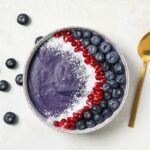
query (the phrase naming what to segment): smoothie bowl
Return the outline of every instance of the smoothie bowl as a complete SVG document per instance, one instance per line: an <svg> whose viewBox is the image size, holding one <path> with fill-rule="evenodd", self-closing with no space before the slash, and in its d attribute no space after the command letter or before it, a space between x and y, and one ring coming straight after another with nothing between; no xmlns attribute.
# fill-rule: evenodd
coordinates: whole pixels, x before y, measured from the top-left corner
<svg viewBox="0 0 150 150"><path fill-rule="evenodd" d="M38 118L50 127L63 132L72 133L87 133L101 128L110 122L120 111L125 101L127 95L129 78L127 65L121 53L115 45L103 35L93 30L79 27L73 27L71 28L67 28L61 29L49 34L36 44L26 64L24 75L24 85L25 93L29 106Z"/></svg>

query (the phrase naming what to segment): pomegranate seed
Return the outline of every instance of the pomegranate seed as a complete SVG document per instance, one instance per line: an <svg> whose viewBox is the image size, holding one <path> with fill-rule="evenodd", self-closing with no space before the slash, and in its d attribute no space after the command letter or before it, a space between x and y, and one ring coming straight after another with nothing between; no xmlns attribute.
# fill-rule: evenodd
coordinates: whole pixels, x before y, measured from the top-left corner
<svg viewBox="0 0 150 150"><path fill-rule="evenodd" d="M60 37L61 35L61 33L59 32L56 33L55 32L53 36L56 38Z"/></svg>
<svg viewBox="0 0 150 150"><path fill-rule="evenodd" d="M91 62L91 67L92 65L95 69L96 64L97 66L96 62Z"/></svg>
<svg viewBox="0 0 150 150"><path fill-rule="evenodd" d="M78 52L82 50L82 48L81 47L77 47L73 50L76 52Z"/></svg>
<svg viewBox="0 0 150 150"><path fill-rule="evenodd" d="M93 101L94 106L95 105L98 105L99 103L99 101Z"/></svg>
<svg viewBox="0 0 150 150"><path fill-rule="evenodd" d="M60 126L63 126L66 121L66 119L61 119L60 124Z"/></svg>
<svg viewBox="0 0 150 150"><path fill-rule="evenodd" d="M80 115L83 115L84 111L85 110L81 109L76 112Z"/></svg>
<svg viewBox="0 0 150 150"><path fill-rule="evenodd" d="M100 67L98 68L96 68L95 73L100 73L102 70Z"/></svg>
<svg viewBox="0 0 150 150"><path fill-rule="evenodd" d="M84 115L79 115L79 119L81 119L83 116Z"/></svg>
<svg viewBox="0 0 150 150"><path fill-rule="evenodd" d="M64 38L63 36L64 42L68 42L68 36L64 36Z"/></svg>
<svg viewBox="0 0 150 150"><path fill-rule="evenodd" d="M101 71L100 74L101 75L105 75L105 72Z"/></svg>
<svg viewBox="0 0 150 150"><path fill-rule="evenodd" d="M79 114L74 112L73 115L74 118L78 118Z"/></svg>
<svg viewBox="0 0 150 150"><path fill-rule="evenodd" d="M71 35L72 33L72 31L71 30L67 30L66 33L67 35Z"/></svg>
<svg viewBox="0 0 150 150"><path fill-rule="evenodd" d="M76 41L73 41L71 44L72 46L76 46Z"/></svg>
<svg viewBox="0 0 150 150"><path fill-rule="evenodd" d="M96 69L100 68L100 64L96 64L95 66L95 70Z"/></svg>
<svg viewBox="0 0 150 150"><path fill-rule="evenodd" d="M89 100L92 100L94 97L92 93L87 96Z"/></svg>
<svg viewBox="0 0 150 150"><path fill-rule="evenodd" d="M69 129L70 125L68 122L65 122L63 127L66 129Z"/></svg>
<svg viewBox="0 0 150 150"><path fill-rule="evenodd" d="M102 82L100 83L105 83L107 81L106 78L102 78L100 81Z"/></svg>
<svg viewBox="0 0 150 150"><path fill-rule="evenodd" d="M95 76L96 80L100 80L103 79L103 76L98 74Z"/></svg>
<svg viewBox="0 0 150 150"><path fill-rule="evenodd" d="M71 42L73 42L74 39L72 35L69 35L68 37L68 41Z"/></svg>
<svg viewBox="0 0 150 150"><path fill-rule="evenodd" d="M88 51L86 50L83 51L83 56L86 57L90 56L89 55Z"/></svg>
<svg viewBox="0 0 150 150"><path fill-rule="evenodd" d="M69 122L73 122L74 120L74 118L72 117L68 117L67 120Z"/></svg>
<svg viewBox="0 0 150 150"><path fill-rule="evenodd" d="M66 31L61 31L61 35L64 36L66 35Z"/></svg>
<svg viewBox="0 0 150 150"><path fill-rule="evenodd" d="M53 122L54 126L59 127L60 127L60 125L59 121L54 121L54 124Z"/></svg>
<svg viewBox="0 0 150 150"><path fill-rule="evenodd" d="M84 111L87 111L91 108L88 106L84 106L83 110L84 108Z"/></svg>
<svg viewBox="0 0 150 150"><path fill-rule="evenodd" d="M86 102L87 105L92 106L92 102L88 100Z"/></svg>
<svg viewBox="0 0 150 150"><path fill-rule="evenodd" d="M82 44L80 40L76 40L77 46L82 46Z"/></svg>
<svg viewBox="0 0 150 150"><path fill-rule="evenodd" d="M90 64L90 60L87 58L83 61L87 64Z"/></svg>

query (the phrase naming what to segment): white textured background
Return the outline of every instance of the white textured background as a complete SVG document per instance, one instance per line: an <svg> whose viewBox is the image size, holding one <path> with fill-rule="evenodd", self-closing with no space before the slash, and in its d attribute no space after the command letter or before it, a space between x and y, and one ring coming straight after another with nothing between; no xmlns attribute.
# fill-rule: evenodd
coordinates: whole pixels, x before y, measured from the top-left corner
<svg viewBox="0 0 150 150"><path fill-rule="evenodd" d="M137 52L137 46L140 39L144 34L150 30L150 0L68 0L0 0L0 79L7 79L11 84L12 88L10 92L6 93L0 92L0 150L62 150L131 150L150 150L149 140L150 142L150 100L149 96L150 82L150 66L148 69L146 79L144 86L137 118L135 129L128 128L129 114L136 86L141 65L141 62ZM36 118L29 108L26 102L22 87L16 86L14 79L17 73L23 73L23 67L34 44L35 39L37 36L44 35L58 28L69 26L77 26L75 25L88 27L104 33L109 38L120 47L127 61L130 71L130 89L126 104L120 114L108 125L102 129L91 134L83 135L70 135L54 131L43 124ZM12 111L19 115L19 123L14 126L8 126L3 121L3 114L8 111ZM27 28L16 23L16 18L19 13L26 13L31 16L32 22ZM18 70L10 70L5 67L5 60L10 57L17 58L19 64Z"/></svg>

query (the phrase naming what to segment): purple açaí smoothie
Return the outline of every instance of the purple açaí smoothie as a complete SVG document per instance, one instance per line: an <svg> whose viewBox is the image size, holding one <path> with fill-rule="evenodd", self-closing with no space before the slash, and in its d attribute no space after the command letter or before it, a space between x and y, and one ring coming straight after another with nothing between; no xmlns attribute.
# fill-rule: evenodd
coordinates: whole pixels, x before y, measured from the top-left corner
<svg viewBox="0 0 150 150"><path fill-rule="evenodd" d="M81 65L81 62L77 57L73 56L71 52L67 52L67 51L62 53L61 50L58 49L54 47L50 48L45 44L49 42L44 42L46 43L39 47L31 61L28 73L28 89L30 97L34 106L44 117L48 117L52 116L57 117L75 102L75 97L78 98L84 96L85 85L87 80L86 73L86 69L85 67Z"/></svg>

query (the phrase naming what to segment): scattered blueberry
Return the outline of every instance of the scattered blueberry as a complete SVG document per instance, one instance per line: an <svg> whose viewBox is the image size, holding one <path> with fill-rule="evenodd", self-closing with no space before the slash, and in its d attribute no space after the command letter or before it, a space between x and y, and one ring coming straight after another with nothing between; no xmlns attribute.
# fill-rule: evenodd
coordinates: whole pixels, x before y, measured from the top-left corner
<svg viewBox="0 0 150 150"><path fill-rule="evenodd" d="M99 124L103 122L104 120L102 116L98 114L96 114L95 116L94 114L94 119L97 124Z"/></svg>
<svg viewBox="0 0 150 150"><path fill-rule="evenodd" d="M81 30L75 30L73 33L73 37L78 40L82 38L82 34L83 35Z"/></svg>
<svg viewBox="0 0 150 150"><path fill-rule="evenodd" d="M29 24L30 19L28 15L26 14L20 14L19 16L18 14L17 21L18 23L22 25L26 25Z"/></svg>
<svg viewBox="0 0 150 150"><path fill-rule="evenodd" d="M114 63L118 62L119 58L119 56L117 52L110 52L106 54L106 62L110 63L111 64L116 64Z"/></svg>
<svg viewBox="0 0 150 150"><path fill-rule="evenodd" d="M94 55L96 61L99 62L101 62L101 64L104 60L104 55L102 53L98 52Z"/></svg>
<svg viewBox="0 0 150 150"><path fill-rule="evenodd" d="M76 122L76 128L80 130L82 130L86 128L86 125L85 120L80 120Z"/></svg>
<svg viewBox="0 0 150 150"><path fill-rule="evenodd" d="M10 58L8 59L7 59L5 63L8 68L11 69L15 68L17 63L15 59L11 58Z"/></svg>
<svg viewBox="0 0 150 150"><path fill-rule="evenodd" d="M108 72L105 72L105 75L106 79L110 81L111 80L115 79L115 75L114 72L110 71L106 71Z"/></svg>
<svg viewBox="0 0 150 150"><path fill-rule="evenodd" d="M89 45L87 48L90 55L92 55L96 54L97 50L97 47L94 45Z"/></svg>
<svg viewBox="0 0 150 150"><path fill-rule="evenodd" d="M111 93L109 92L104 92L104 98L105 100L109 100L111 97Z"/></svg>
<svg viewBox="0 0 150 150"><path fill-rule="evenodd" d="M15 113L11 112L7 112L4 116L3 118L4 122L8 124L12 124L16 123L16 118L17 118Z"/></svg>
<svg viewBox="0 0 150 150"><path fill-rule="evenodd" d="M126 82L126 78L125 74L120 75L116 76L116 80L119 84L124 85Z"/></svg>
<svg viewBox="0 0 150 150"><path fill-rule="evenodd" d="M100 52L105 53L107 53L111 51L111 47L110 43L106 42L102 42L99 47L100 51Z"/></svg>
<svg viewBox="0 0 150 150"><path fill-rule="evenodd" d="M120 105L118 101L113 99L111 99L108 101L108 105L111 110L114 111L117 109L118 109L119 105Z"/></svg>
<svg viewBox="0 0 150 150"><path fill-rule="evenodd" d="M19 85L23 85L23 74L18 74L15 79L16 83Z"/></svg>
<svg viewBox="0 0 150 150"><path fill-rule="evenodd" d="M83 37L86 38L91 38L92 36L92 32L91 32L87 30L86 30L84 31L83 32Z"/></svg>
<svg viewBox="0 0 150 150"><path fill-rule="evenodd" d="M95 126L96 124L97 123L93 120L88 120L90 121L86 121L86 126L87 128L91 128Z"/></svg>
<svg viewBox="0 0 150 150"><path fill-rule="evenodd" d="M96 35L94 35L91 39L91 43L94 45L99 45L102 40L100 36Z"/></svg>
<svg viewBox="0 0 150 150"><path fill-rule="evenodd" d="M84 113L84 118L87 120L91 120L93 117L93 115L91 111L88 111Z"/></svg>
<svg viewBox="0 0 150 150"><path fill-rule="evenodd" d="M124 67L123 64L119 63L118 63L114 65L114 71L115 73L120 74L124 73L125 69L124 71Z"/></svg>
<svg viewBox="0 0 150 150"><path fill-rule="evenodd" d="M118 83L114 80L110 80L109 82L108 80L109 85L113 88L117 88L118 87Z"/></svg>
<svg viewBox="0 0 150 150"><path fill-rule="evenodd" d="M104 71L108 71L110 68L110 64L109 64L106 62L105 61L102 65L103 72Z"/></svg>
<svg viewBox="0 0 150 150"><path fill-rule="evenodd" d="M84 47L85 45L85 47L89 46L91 42L90 41L89 39L82 39L81 43L82 43Z"/></svg>
<svg viewBox="0 0 150 150"><path fill-rule="evenodd" d="M124 90L123 92L122 88L116 88L118 89L113 89L112 96L112 97L117 98L121 98L124 94Z"/></svg>
<svg viewBox="0 0 150 150"><path fill-rule="evenodd" d="M43 37L44 36L40 36L36 38L35 43L36 45Z"/></svg>
<svg viewBox="0 0 150 150"><path fill-rule="evenodd" d="M106 108L107 106L107 102L105 100L101 100L103 101L100 101L99 106L102 108Z"/></svg>
<svg viewBox="0 0 150 150"><path fill-rule="evenodd" d="M0 91L7 91L9 88L9 83L5 80L1 80L0 83Z"/></svg>
<svg viewBox="0 0 150 150"><path fill-rule="evenodd" d="M109 84L107 82L103 84L102 89L105 91L107 91L111 88Z"/></svg>
<svg viewBox="0 0 150 150"><path fill-rule="evenodd" d="M102 108L100 106L96 105L95 105L93 107L92 105L91 112L94 114L100 114L102 112Z"/></svg>
<svg viewBox="0 0 150 150"><path fill-rule="evenodd" d="M113 112L109 109L107 108L103 110L102 115L103 118L106 119L110 117L111 117L112 113Z"/></svg>

